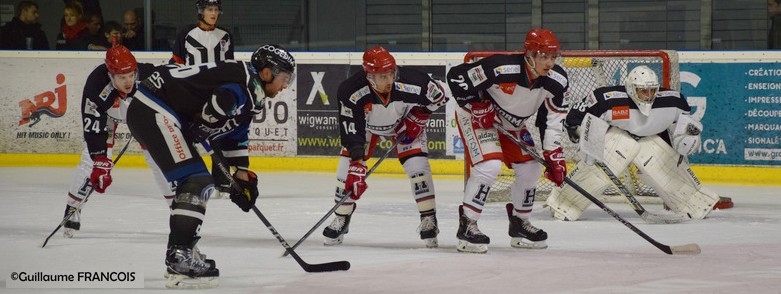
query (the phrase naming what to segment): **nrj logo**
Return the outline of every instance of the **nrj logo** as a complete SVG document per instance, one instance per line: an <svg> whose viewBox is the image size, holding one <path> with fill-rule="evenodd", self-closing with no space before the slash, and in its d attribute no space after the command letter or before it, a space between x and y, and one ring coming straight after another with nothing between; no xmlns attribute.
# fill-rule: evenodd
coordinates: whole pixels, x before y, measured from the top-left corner
<svg viewBox="0 0 781 294"><path fill-rule="evenodd" d="M28 99L21 100L19 103L21 110L21 118L19 122L19 126L30 123L29 127L31 127L39 122L43 114L53 117L60 117L64 115L67 109L67 94L65 82L65 75L61 73L56 76L56 82L59 86L52 91L48 91L35 95L32 100Z"/></svg>

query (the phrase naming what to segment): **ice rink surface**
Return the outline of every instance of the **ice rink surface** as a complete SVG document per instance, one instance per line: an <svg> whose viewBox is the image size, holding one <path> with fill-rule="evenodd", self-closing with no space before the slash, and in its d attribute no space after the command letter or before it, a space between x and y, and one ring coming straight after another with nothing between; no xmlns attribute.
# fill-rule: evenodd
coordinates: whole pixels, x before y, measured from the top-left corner
<svg viewBox="0 0 781 294"><path fill-rule="evenodd" d="M456 253L457 208L462 198L462 178L435 178L440 236L438 249L426 249L417 232L419 217L410 192L408 179L397 176L376 175L368 179L369 189L360 200L344 244L332 247L322 246L322 228L331 222L327 221L295 251L309 264L343 260L351 262L352 268L347 272L305 273L291 257L281 257L284 249L254 214L243 212L227 199L214 199L209 202L198 248L216 262L221 273L219 288L185 292L234 293L643 293L781 293L781 187L707 186L720 194L734 198L735 208L711 213L708 219L679 224L646 224L624 203L608 204L621 216L658 241L668 245L699 244L703 253L693 256L668 256L604 212L592 205L578 222L556 221L536 202L532 222L549 233L548 250L515 249L509 246L508 225L503 203L488 203L479 223L480 229L492 239L487 255ZM81 231L72 239L63 238L61 229L42 250L40 244L62 219L73 168L7 168L0 168L0 189L3 195L0 210L0 268L2 293L138 293L164 290L164 256L168 230L168 209L147 169L118 168L113 171L114 182L105 195L93 194L83 210ZM261 173L258 207L287 241L293 244L333 206L334 174L303 173ZM137 271L144 275L145 289L5 289L11 272L92 271ZM661 205L649 205L648 211L662 213Z"/></svg>

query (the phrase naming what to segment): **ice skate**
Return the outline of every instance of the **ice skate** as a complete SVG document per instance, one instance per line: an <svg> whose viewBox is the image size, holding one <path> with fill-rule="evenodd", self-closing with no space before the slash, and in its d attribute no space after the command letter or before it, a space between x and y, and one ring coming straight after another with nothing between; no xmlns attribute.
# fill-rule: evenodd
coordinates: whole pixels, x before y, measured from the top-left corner
<svg viewBox="0 0 781 294"><path fill-rule="evenodd" d="M180 245L174 245L168 249L165 262L167 269L167 280L166 287L176 289L203 289L215 287L219 285L219 272L214 261L207 262L200 259L200 254L192 248Z"/></svg>
<svg viewBox="0 0 781 294"><path fill-rule="evenodd" d="M490 242L490 238L482 233L477 226L477 221L469 218L463 213L463 206L459 206L459 227L456 235L458 240L457 249L459 252L478 253L486 253L488 249L488 245Z"/></svg>
<svg viewBox="0 0 781 294"><path fill-rule="evenodd" d="M418 229L421 238L425 243L427 248L438 248L438 241L437 236L439 232L438 227L437 219L435 213L425 215L421 214L421 221L420 225Z"/></svg>
<svg viewBox="0 0 781 294"><path fill-rule="evenodd" d="M514 206L511 202L506 205L507 214L509 219L509 226L508 233L511 238L511 246L516 248L535 249L543 249L547 248L546 239L547 241L547 232L533 226L529 220L519 218L513 215Z"/></svg>
<svg viewBox="0 0 781 294"><path fill-rule="evenodd" d="M325 237L324 241L324 245L329 246L337 245L341 244L344 238L344 235L348 233L352 213L344 215L336 213L334 219L329 226L324 229L323 234ZM355 204L353 202L353 213L355 209Z"/></svg>
<svg viewBox="0 0 781 294"><path fill-rule="evenodd" d="M76 208L72 206L66 205L65 214L64 212L64 217L67 217L70 212L74 211L70 218L65 222L64 227L63 235L67 238L72 238L76 231L80 230L80 211L76 211Z"/></svg>
<svg viewBox="0 0 781 294"><path fill-rule="evenodd" d="M210 265L211 267L216 268L216 263L217 262L212 259L208 259L206 258L206 254L202 254L196 245L194 245L193 248L193 253L196 258ZM164 274L164 278L168 279L171 274L177 274L171 270L172 269L167 268ZM193 243L197 243L197 242L200 238L201 237L197 237L198 239Z"/></svg>

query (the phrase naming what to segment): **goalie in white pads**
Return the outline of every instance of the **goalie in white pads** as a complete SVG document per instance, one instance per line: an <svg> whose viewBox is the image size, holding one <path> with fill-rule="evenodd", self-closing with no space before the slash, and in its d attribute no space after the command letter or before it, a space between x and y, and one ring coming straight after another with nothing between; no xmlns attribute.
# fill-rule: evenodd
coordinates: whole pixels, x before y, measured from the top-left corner
<svg viewBox="0 0 781 294"><path fill-rule="evenodd" d="M677 91L659 87L659 82L656 73L646 66L642 65L633 69L627 76L623 85L598 88L570 109L564 124L571 141L605 142L603 146L588 146L581 142L581 160L568 176L585 190L593 195L601 192L613 183L583 150L601 148L604 153L604 164L615 174L621 174L632 162L638 167L640 179L653 188L667 206L676 213L686 214L693 219L701 219L707 216L719 199L717 194L703 187L689 167L687 156L699 150L702 124L689 116L691 109L684 97ZM574 221L578 219L591 202L569 185L565 184L559 188L554 188L546 202L557 219ZM587 131L592 123L591 118L597 119L594 124L606 122L610 126L605 133ZM592 138L604 136L603 141ZM589 119L588 125L584 123L584 119Z"/></svg>
<svg viewBox="0 0 781 294"><path fill-rule="evenodd" d="M562 130L561 121L565 118L564 95L568 88L567 73L555 62L560 53L560 44L552 32L545 29L533 29L527 33L524 45L524 54L502 54L492 55L471 63L465 63L451 68L447 76L449 85L459 106L456 110L456 120L466 151L467 159L473 164L466 184L463 203L459 208L458 252L486 253L491 239L479 230L477 223L492 185L496 180L503 164L514 169L516 177L511 188L512 202L506 205L512 247L538 249L546 248L547 233L531 224L530 217L536 192L536 185L542 172L542 166L496 129L495 123L500 124L518 139L528 145L535 145L526 127L526 119L537 113L537 120L533 123L539 128L545 161L553 168L545 170L546 177L558 185L562 183L566 170L561 144Z"/></svg>

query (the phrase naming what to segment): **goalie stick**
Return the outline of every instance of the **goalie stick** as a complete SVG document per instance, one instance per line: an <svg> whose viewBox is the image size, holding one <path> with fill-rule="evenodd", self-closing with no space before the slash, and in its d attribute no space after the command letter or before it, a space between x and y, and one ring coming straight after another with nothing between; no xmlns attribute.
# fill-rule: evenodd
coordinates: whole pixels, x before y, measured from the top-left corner
<svg viewBox="0 0 781 294"><path fill-rule="evenodd" d="M83 204L87 202L88 199L94 190L93 186L90 184L83 200L79 203L77 207L66 215L60 223L45 239L42 243L40 247L43 248L45 247L50 239L70 218L75 212L80 210ZM117 155L113 162L115 166L117 162L118 162L130 145L134 138L131 135L130 138L126 144Z"/></svg>
<svg viewBox="0 0 781 294"><path fill-rule="evenodd" d="M659 249L667 254L674 255L695 255L701 253L701 248L696 243L675 246L671 246L663 244L655 240L633 225L629 222L625 220L620 216L595 197L583 189L568 177L564 176L564 181L607 213L647 241ZM495 124L495 127L502 133L510 139L525 152L531 156L545 167L550 168L549 164L537 153L535 149L522 143L499 124Z"/></svg>
<svg viewBox="0 0 781 294"><path fill-rule="evenodd" d="M691 220L690 215L679 213L666 215L654 214L645 209L628 189L608 167L603 163L599 161L593 162L604 172L620 192L624 195L635 212L644 220L650 223L656 223L654 224L664 223L668 224L685 222Z"/></svg>
<svg viewBox="0 0 781 294"><path fill-rule="evenodd" d="M276 238L286 250L306 272L320 272L341 271L345 271L349 269L351 265L348 261L339 261L316 264L310 264L304 261L289 245L274 227L254 204L251 209ZM222 157L219 153L212 150L208 143L204 141L203 146L206 151L211 154L213 160L221 171L229 181L232 188L239 191L242 190L225 165Z"/></svg>
<svg viewBox="0 0 781 294"><path fill-rule="evenodd" d="M303 236L292 246L292 250L296 248L305 240L330 217L330 215L334 213L336 209L344 203L351 196L352 190L347 194L342 196L340 200ZM379 157L377 161L370 169L367 173L365 178L368 179L368 178L380 164L385 159L388 157L391 151L395 149L399 142L397 139L393 144L386 152L383 156ZM287 250L282 256L286 256L289 254Z"/></svg>

